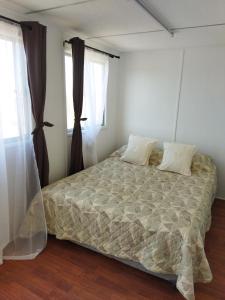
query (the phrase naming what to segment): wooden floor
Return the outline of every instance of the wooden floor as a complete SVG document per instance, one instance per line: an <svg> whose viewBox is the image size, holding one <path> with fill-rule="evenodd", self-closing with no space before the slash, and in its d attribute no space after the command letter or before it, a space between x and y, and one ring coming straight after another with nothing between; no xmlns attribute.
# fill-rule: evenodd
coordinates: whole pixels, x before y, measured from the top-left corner
<svg viewBox="0 0 225 300"><path fill-rule="evenodd" d="M183 298L176 289L166 282L122 264L116 261L90 251L66 241L60 241L50 236L46 250L36 259L32 261L6 261L0 268L0 300L36 300L40 299L75 300L129 300L182 300ZM196 284L195 294L197 300L220 300L225 299L225 201L220 200L216 200L213 209L213 220L211 229L206 238L206 252L214 277L213 281L208 284Z"/></svg>

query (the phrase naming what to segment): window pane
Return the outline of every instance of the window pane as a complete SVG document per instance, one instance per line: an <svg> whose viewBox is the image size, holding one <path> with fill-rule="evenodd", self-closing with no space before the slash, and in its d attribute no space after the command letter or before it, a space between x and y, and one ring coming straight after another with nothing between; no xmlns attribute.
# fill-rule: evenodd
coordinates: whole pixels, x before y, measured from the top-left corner
<svg viewBox="0 0 225 300"><path fill-rule="evenodd" d="M105 118L105 111L102 110L102 107L104 107L104 89L103 85L105 74L105 64L101 62L89 61L91 70L91 82L84 82L84 97L83 102L82 117L89 117L91 113L90 110L91 108L87 105L91 102L84 98L86 94L85 89L89 84L95 87L91 90L93 90L95 94L93 96L96 102L95 105L96 123L101 126L104 126ZM72 60L72 56L65 54L65 69L66 75L65 73L66 85L66 95L67 117L67 129L72 129L74 125L73 98L72 94L73 88Z"/></svg>
<svg viewBox="0 0 225 300"><path fill-rule="evenodd" d="M0 39L0 87L0 112L1 126L2 130L1 135L4 138L10 138L19 136L18 127L18 120L16 103L16 96L15 77L13 47L13 42Z"/></svg>
<svg viewBox="0 0 225 300"><path fill-rule="evenodd" d="M67 129L72 129L74 125L74 118L73 99L73 82L72 63L72 57L68 55L65 55L65 75L66 95L66 99L67 117Z"/></svg>
<svg viewBox="0 0 225 300"><path fill-rule="evenodd" d="M96 92L95 98L97 103L96 104L96 121L98 125L102 125L103 123L103 119L104 111L102 111L102 109L104 106L103 102L104 102L103 88L102 83L103 85L104 71L104 65L99 63L91 63L93 64L94 76L93 78L95 87L95 94Z"/></svg>

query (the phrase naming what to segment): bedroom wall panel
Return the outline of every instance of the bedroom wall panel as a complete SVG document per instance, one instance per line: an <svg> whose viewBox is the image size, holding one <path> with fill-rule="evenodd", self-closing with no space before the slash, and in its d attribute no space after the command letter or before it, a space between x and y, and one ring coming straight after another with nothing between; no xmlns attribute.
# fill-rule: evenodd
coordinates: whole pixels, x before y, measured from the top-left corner
<svg viewBox="0 0 225 300"><path fill-rule="evenodd" d="M119 124L118 131L118 144L121 145L127 142L127 138L130 133L144 135L158 138L162 140L172 140L174 133L174 125L176 118L176 110L179 93L179 88L180 74L182 59L182 50L166 51L161 51L146 51L133 53L129 53L122 55L120 69L120 101L118 104L118 120Z"/></svg>
<svg viewBox="0 0 225 300"><path fill-rule="evenodd" d="M185 50L183 80L181 91L180 105L178 117L177 132L177 141L191 143L195 144L203 152L212 156L217 166L219 179L218 186L218 196L225 198L225 127L224 123L225 117L225 47L210 47L206 48L191 48Z"/></svg>
<svg viewBox="0 0 225 300"><path fill-rule="evenodd" d="M45 132L49 156L50 172L50 183L66 175L66 163L67 159L66 154L66 113L65 100L64 77L64 64L63 35L59 28L51 24L47 24L47 75L46 94L45 119L46 120L53 123L55 127L48 128L44 128Z"/></svg>
<svg viewBox="0 0 225 300"><path fill-rule="evenodd" d="M198 148L201 152L209 154L215 160L218 170L219 180L218 197L225 198L225 143L224 139L225 133L224 119L225 113L225 46L217 46L219 47L207 46L209 47L189 48L182 50L175 49L147 51L128 53L123 53L120 70L121 75L120 86L119 103L118 108L120 109L118 127L118 146L125 144L130 133L145 135L158 138L162 141L172 141L176 139L178 142L191 143L196 144ZM182 65L182 53L184 58Z"/></svg>

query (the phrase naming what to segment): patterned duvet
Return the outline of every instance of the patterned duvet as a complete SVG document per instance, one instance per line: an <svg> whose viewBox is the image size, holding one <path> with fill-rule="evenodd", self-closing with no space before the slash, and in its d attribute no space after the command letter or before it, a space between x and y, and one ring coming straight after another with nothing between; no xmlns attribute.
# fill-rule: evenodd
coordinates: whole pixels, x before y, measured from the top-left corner
<svg viewBox="0 0 225 300"><path fill-rule="evenodd" d="M216 188L216 169L210 158L199 153L194 156L192 167L192 176L188 177L170 172L163 172L156 168L162 158L162 151L156 150L151 157L149 166L138 166L121 161L120 156L125 147L113 153L109 158L98 164L75 175L63 179L43 189L43 195L48 229L49 233L54 234L57 238L69 240L87 245L95 248L101 253L131 260L139 263L152 272L177 275L177 288L186 299L190 300L194 299L194 282L208 282L213 278L210 269L204 250L204 244L205 232L210 228L212 199Z"/></svg>

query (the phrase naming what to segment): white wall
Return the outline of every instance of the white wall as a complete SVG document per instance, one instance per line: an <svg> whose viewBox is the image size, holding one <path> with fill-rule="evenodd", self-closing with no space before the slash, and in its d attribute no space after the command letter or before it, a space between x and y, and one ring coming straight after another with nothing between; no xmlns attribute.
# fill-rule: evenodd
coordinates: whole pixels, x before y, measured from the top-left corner
<svg viewBox="0 0 225 300"><path fill-rule="evenodd" d="M120 98L119 133L118 131L119 144L126 142L129 133L140 134L155 137L164 140L172 140L174 132L174 124L176 116L176 110L180 79L180 73L182 57L182 52L179 50L173 50L163 51L139 52L123 54L121 58L120 75Z"/></svg>
<svg viewBox="0 0 225 300"><path fill-rule="evenodd" d="M225 198L225 127L224 122L225 118L225 47L207 47L209 48L189 49L185 51L183 81L181 93L180 106L177 131L177 140L196 144L201 151L212 156L217 166L219 178L218 193L219 196Z"/></svg>
<svg viewBox="0 0 225 300"><path fill-rule="evenodd" d="M176 139L179 142L193 143L197 145L200 151L212 156L218 168L219 182L218 196L225 199L225 126L223 125L225 112L225 47L213 47L191 48L183 50L162 50L146 51L130 53L124 53L121 60L120 101L119 105L120 109L118 132L118 146L127 142L128 135L132 133L145 135L158 138L162 141L172 141ZM182 70L182 57L184 57L183 66L183 73ZM177 129L176 128L176 120L178 112Z"/></svg>
<svg viewBox="0 0 225 300"><path fill-rule="evenodd" d="M48 121L54 124L54 127L44 127L49 157L50 173L50 182L54 181L65 176L66 174L67 151L66 134L66 116L65 97L64 64L63 35L59 28L48 24L47 29L47 72L46 95L46 100L44 116L44 120Z"/></svg>

